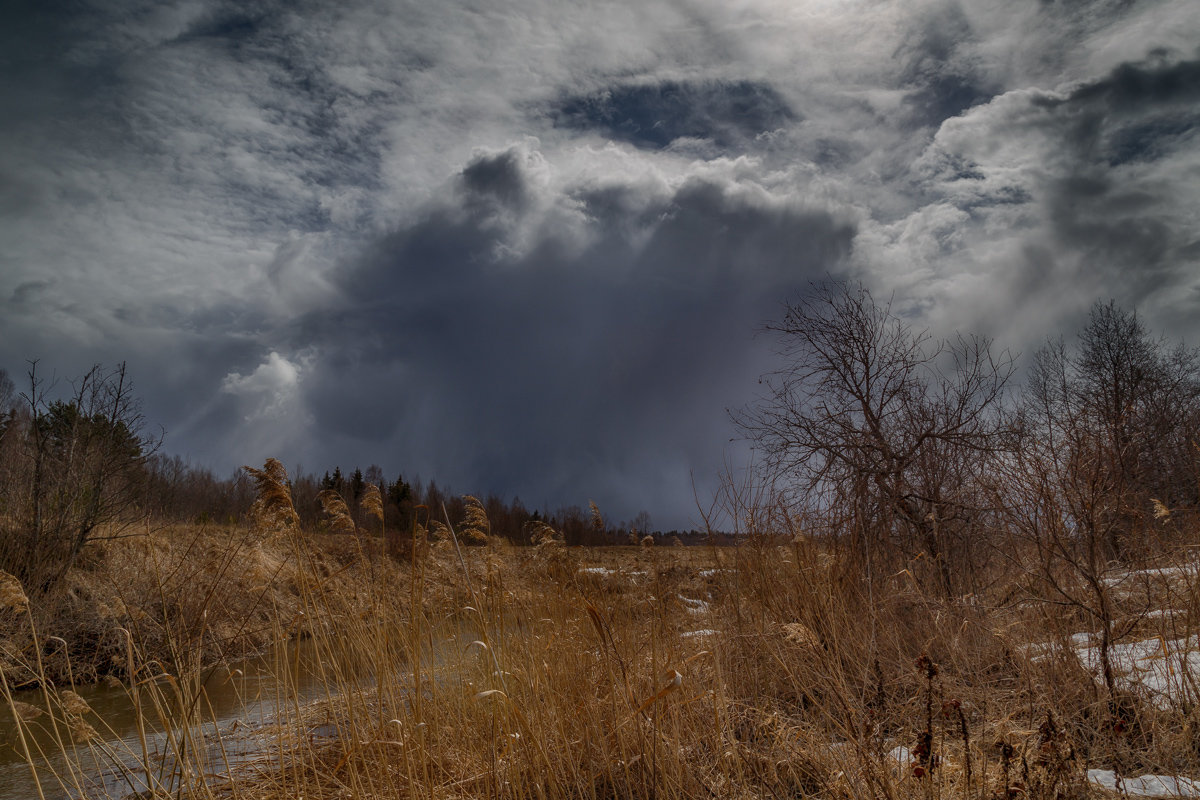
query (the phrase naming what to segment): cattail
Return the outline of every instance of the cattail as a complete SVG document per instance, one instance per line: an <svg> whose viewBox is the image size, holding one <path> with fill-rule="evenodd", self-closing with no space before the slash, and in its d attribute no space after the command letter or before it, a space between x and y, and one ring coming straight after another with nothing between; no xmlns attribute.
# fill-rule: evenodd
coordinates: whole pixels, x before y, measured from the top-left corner
<svg viewBox="0 0 1200 800"><path fill-rule="evenodd" d="M293 504L286 471L281 462L274 458L267 458L262 471L248 466L243 467L255 481L257 498L251 510L254 519L260 526L270 528L297 527L300 522Z"/></svg>
<svg viewBox="0 0 1200 800"><path fill-rule="evenodd" d="M365 513L378 519L382 526L384 523L384 508L381 493L378 486L374 484L368 484L360 501L360 507Z"/></svg>
<svg viewBox="0 0 1200 800"><path fill-rule="evenodd" d="M317 495L323 510L329 517L330 529L335 532L345 532L354 533L356 527L346 503L339 493L331 489L325 489Z"/></svg>
<svg viewBox="0 0 1200 800"><path fill-rule="evenodd" d="M5 572L0 572L0 610L13 610L19 614L27 610L29 602L20 582L15 576Z"/></svg>

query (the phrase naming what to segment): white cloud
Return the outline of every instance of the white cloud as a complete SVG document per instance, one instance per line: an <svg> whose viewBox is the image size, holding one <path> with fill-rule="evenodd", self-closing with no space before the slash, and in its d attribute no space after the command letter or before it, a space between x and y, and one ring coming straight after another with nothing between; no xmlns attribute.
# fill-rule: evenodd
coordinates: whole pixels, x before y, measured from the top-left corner
<svg viewBox="0 0 1200 800"><path fill-rule="evenodd" d="M245 417L247 422L266 417L277 417L297 410L300 404L298 393L300 387L302 370L301 365L291 361L272 350L264 362L248 375L231 372L222 380L221 391L246 400L249 410Z"/></svg>

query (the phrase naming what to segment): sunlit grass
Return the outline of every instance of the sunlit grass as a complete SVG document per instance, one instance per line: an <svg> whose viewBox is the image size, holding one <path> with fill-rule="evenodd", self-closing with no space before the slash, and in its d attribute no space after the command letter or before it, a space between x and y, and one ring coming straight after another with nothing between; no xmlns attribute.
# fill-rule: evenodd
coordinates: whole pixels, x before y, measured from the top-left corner
<svg viewBox="0 0 1200 800"><path fill-rule="evenodd" d="M206 699L214 677L207 660L188 650L202 642L196 617L177 615L178 630L143 641L124 635L125 690L139 709L137 734L117 743L106 737L103 719L76 703L67 684L47 678L36 693L17 696L4 684L13 726L49 796L88 792L95 762L124 775L97 796L155 789L174 797L292 798L461 797L561 798L822 797L1067 797L1087 794L1086 769L1114 768L1122 774L1198 775L1194 694L1164 703L1139 690L1135 662L1122 677L1125 728L1112 730L1103 691L1071 637L1087 631L1086 620L1070 618L1013 582L997 583L991 596L943 599L924 593L903 569L868 586L848 557L812 539L749 538L738 548L667 547L568 548L542 527L535 546L515 547L489 540L479 519L474 527L486 545L457 549L453 537L393 559L375 536L286 534L240 542L234 529L207 529L192 550L221 564L220 542L254 558L270 628L270 642L304 642L304 649L280 645L270 651L270 716L260 725L213 721ZM1195 641L1196 573L1179 570L1113 592L1118 612L1140 616L1129 635L1139 640ZM251 563L243 556L225 570L196 571L195 592L212 596L193 610L215 624L246 584L228 577ZM22 588L6 580L0 587L10 617L38 639ZM109 552L111 570L132 569L118 560L163 556L152 545ZM36 747L62 749L66 766L47 773ZM1186 674L1190 661L1176 659L1171 668ZM26 667L46 678L35 657ZM170 584L165 560L158 578Z"/></svg>

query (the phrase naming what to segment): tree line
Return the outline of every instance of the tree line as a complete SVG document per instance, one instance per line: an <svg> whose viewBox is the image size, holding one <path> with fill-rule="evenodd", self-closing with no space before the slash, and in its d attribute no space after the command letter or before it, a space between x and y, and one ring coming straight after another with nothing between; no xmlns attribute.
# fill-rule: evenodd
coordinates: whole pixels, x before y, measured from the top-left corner
<svg viewBox="0 0 1200 800"><path fill-rule="evenodd" d="M724 501L737 525L746 530L804 527L841 541L865 570L907 569L925 588L949 597L982 591L1003 561L1048 578L1053 591L1075 604L1074 585L1098 585L1113 565L1150 558L1194 535L1200 504L1200 351L1155 335L1139 315L1112 302L1097 303L1075 338L1049 340L1034 353L1025 380L1017 386L1015 359L982 336L961 335L942 340L913 327L860 285L829 283L786 307L782 320L769 326L777 347L779 369L763 377L761 397L732 416L759 452L755 498L728 486Z"/></svg>
<svg viewBox="0 0 1200 800"><path fill-rule="evenodd" d="M20 388L6 371L0 368L0 571L9 572L35 591L52 592L89 543L138 534L157 523L246 524L256 497L255 480L243 469L223 478L178 456L162 452L163 434L148 427L125 366L96 366L64 386L46 380L38 362L31 362ZM301 529L312 531L333 530L321 499L322 492L333 492L342 499L355 528L371 532L359 504L370 485L377 489L382 502L383 530L402 537L447 517L456 526L468 517L468 499L433 481L406 480L402 474L389 479L377 464L344 472L339 465L321 475L296 470L287 483ZM643 513L631 523L608 524L594 508L529 509L518 497L508 500L492 494L479 501L490 524L489 535L518 544L530 544L532 525L544 522L560 532L567 545L601 545L625 543L635 534L635 524L644 526L636 536L648 533L649 516Z"/></svg>
<svg viewBox="0 0 1200 800"><path fill-rule="evenodd" d="M1077 585L1097 584L1111 565L1149 556L1195 532L1200 498L1200 351L1155 336L1142 318L1112 302L1096 304L1076 337L1048 341L1035 353L1019 386L1015 359L982 337L967 334L939 340L912 326L861 286L829 282L785 306L783 317L768 327L777 345L778 369L762 377L762 395L732 417L759 454L752 480L728 480L704 534L814 535L848 550L866 575L905 568L926 588L949 598L983 590L994 576L996 563L1021 552L1022 568L1044 574L1054 592L1091 608L1101 600L1078 596ZM45 591L55 586L92 540L127 535L149 520L206 524L244 521L255 499L255 482L243 470L225 478L161 451L163 437L147 426L124 366L95 367L55 394L34 361L20 388L0 369L0 568ZM465 498L436 483L386 476L380 466L291 475L289 487L299 523L305 530L329 529L322 493L337 493L357 529L370 531L359 505L369 486L378 491L384 529L401 535L442 521L443 509L455 525L472 513ZM489 495L479 501L494 537L526 545L537 523L549 524L571 545L623 544L649 533L649 516L610 525L595 508L530 509L520 500ZM702 533L671 531L657 539L695 542Z"/></svg>

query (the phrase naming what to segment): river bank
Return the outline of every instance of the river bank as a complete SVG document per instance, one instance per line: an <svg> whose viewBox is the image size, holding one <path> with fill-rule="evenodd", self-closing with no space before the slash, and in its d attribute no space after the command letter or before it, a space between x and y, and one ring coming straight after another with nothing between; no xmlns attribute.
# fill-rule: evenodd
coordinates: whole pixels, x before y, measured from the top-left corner
<svg viewBox="0 0 1200 800"><path fill-rule="evenodd" d="M35 685L42 674L57 685L87 685L105 681L128 681L128 643L133 643L138 661L159 663L168 668L198 669L252 656L280 639L280 626L304 634L303 610L305 585L327 580L329 591L353 596L367 591L368 584L393 567L383 558L362 562L362 543L349 536L305 535L302 549L289 537L269 536L245 526L164 525L92 545L67 576L63 590L50 597L30 596L30 620L11 614L0 616L0 667L12 688ZM41 644L40 653L33 648L35 631Z"/></svg>
<svg viewBox="0 0 1200 800"><path fill-rule="evenodd" d="M299 642L310 652L315 695L300 688L286 646L267 668L276 699L260 729L216 711L201 660L179 643L204 639L163 625L166 662L151 659L127 636L122 689L141 703L140 724L160 738L159 750L125 739L126 770L147 776L152 788L188 798L506 798L819 796L833 798L1084 798L1129 778L1131 787L1168 785L1162 776L1200 776L1195 734L1200 727L1195 678L1200 665L1200 573L1181 558L1158 569L1114 569L1103 588L1122 638L1110 643L1112 683L1106 683L1094 624L1032 594L1024 577L997 582L987 595L945 598L922 590L906 569L867 583L853 559L815 540L748 540L738 548L564 548L549 537L537 548L492 543L458 552L443 542L415 561L395 561L350 536L223 541L238 555L221 557L221 539L204 535L188 546L134 545L177 571L214 577L262 597L272 641ZM81 748L103 755L115 745L96 735L105 714L78 706L61 683L27 701L44 715L16 730L62 728L63 751ZM162 592L200 615L196 632L233 624L220 591Z"/></svg>

